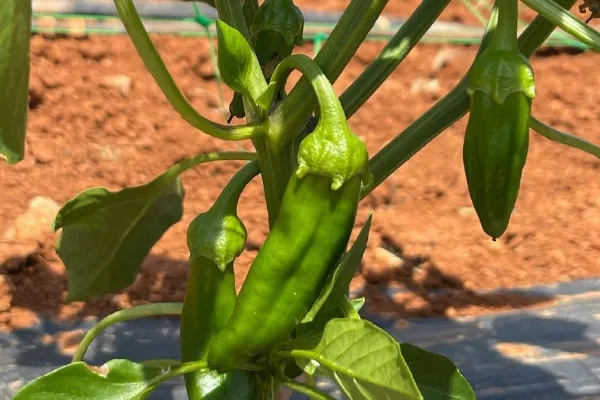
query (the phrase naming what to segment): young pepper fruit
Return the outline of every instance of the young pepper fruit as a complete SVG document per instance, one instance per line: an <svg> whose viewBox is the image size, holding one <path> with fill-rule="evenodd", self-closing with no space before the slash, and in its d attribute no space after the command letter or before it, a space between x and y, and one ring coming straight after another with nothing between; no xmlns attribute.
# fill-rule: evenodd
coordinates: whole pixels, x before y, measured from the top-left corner
<svg viewBox="0 0 600 400"><path fill-rule="evenodd" d="M190 266L180 328L182 362L206 360L209 341L225 326L233 311L236 299L235 280L233 265L235 260L244 249L247 235L245 226L237 215L237 206L241 193L250 180L260 172L258 162L254 161L244 167L234 176L208 211L197 216L188 227L187 240L190 253ZM187 393L190 400L222 399L225 393L231 391L230 387L247 387L247 399L254 398L254 379L251 374L241 371L237 371L223 375L202 371L198 371L184 375ZM236 389L236 393L243 392Z"/></svg>
<svg viewBox="0 0 600 400"><path fill-rule="evenodd" d="M349 130L342 107L329 82L309 57L295 55L283 61L273 75L274 83L281 84L293 69L298 68L311 80L319 101L321 117L314 131L305 138L300 145L297 169L287 184L279 214L266 240L256 256L241 290L232 316L225 327L209 345L208 367L223 373L240 368L255 357L262 356L277 342L288 339L295 326L301 321L318 297L327 277L336 266L346 247L353 227L359 201L362 179L367 176L368 155L364 143Z"/></svg>
<svg viewBox="0 0 600 400"><path fill-rule="evenodd" d="M518 50L516 33L516 13L508 7L517 7L516 0L500 0L499 5L499 24L489 47L482 52L475 61L469 75L470 113L463 146L463 160L470 196L484 231L494 239L500 237L506 230L518 196L523 169L527 158L529 141L529 124L532 100L536 95L533 71L526 57ZM501 20L514 17L515 21L503 24ZM502 31L510 28L510 32Z"/></svg>

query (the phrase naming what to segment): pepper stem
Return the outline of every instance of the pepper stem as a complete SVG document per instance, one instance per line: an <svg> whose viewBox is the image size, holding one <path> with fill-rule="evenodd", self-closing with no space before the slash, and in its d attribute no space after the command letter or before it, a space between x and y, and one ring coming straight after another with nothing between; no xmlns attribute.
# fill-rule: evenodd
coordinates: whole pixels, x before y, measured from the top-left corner
<svg viewBox="0 0 600 400"><path fill-rule="evenodd" d="M498 2L499 14L497 27L492 39L491 50L508 51L512 52L518 49L517 35L518 23L518 0L497 0Z"/></svg>

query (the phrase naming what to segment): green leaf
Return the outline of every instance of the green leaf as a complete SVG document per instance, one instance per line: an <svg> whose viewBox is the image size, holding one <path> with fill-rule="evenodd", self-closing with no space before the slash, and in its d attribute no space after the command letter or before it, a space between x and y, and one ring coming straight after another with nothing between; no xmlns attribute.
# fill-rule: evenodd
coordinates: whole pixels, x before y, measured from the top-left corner
<svg viewBox="0 0 600 400"><path fill-rule="evenodd" d="M76 362L59 368L29 383L19 391L13 400L110 400L140 400L154 385L153 380L163 374L162 368L145 366L126 360L111 360L99 368L89 367L85 362Z"/></svg>
<svg viewBox="0 0 600 400"><path fill-rule="evenodd" d="M124 189L114 193L102 188L93 188L83 192L63 206L54 222L54 230L64 228L57 245L57 252L65 264L69 281L69 290L67 301L83 300L96 296L121 290L133 282L143 260L167 229L182 218L184 190L177 176L188 169L203 163L222 160L256 160L256 153L229 151L202 154L183 160L149 183L144 185Z"/></svg>
<svg viewBox="0 0 600 400"><path fill-rule="evenodd" d="M470 385L451 360L441 355L429 352L418 347L407 343L400 344L401 351L424 398L428 400L476 400L475 395Z"/></svg>
<svg viewBox="0 0 600 400"><path fill-rule="evenodd" d="M30 49L32 6L30 1L14 0L3 0L0 9L0 158L5 158L12 165L24 159L28 109L28 94L30 67Z"/></svg>
<svg viewBox="0 0 600 400"><path fill-rule="evenodd" d="M66 267L69 284L67 301L78 301L124 289L134 281L141 264L153 246L171 226L182 218L184 190L177 176L180 170L178 165L149 183L141 186L126 188L118 192L111 192L104 188L93 188L85 191L66 203L59 212L55 221L55 229L63 228L56 250Z"/></svg>
<svg viewBox="0 0 600 400"><path fill-rule="evenodd" d="M384 331L368 321L355 319L341 319L337 318L332 320L326 325L324 333L318 345L313 350L295 350L291 352L297 359L297 363L309 373L312 367L316 366L318 373L326 376L335 381L338 386L349 400L419 399L423 398L403 357L398 343ZM307 359L314 361L303 362Z"/></svg>
<svg viewBox="0 0 600 400"><path fill-rule="evenodd" d="M338 267L329 278L315 303L304 318L302 323L307 323L312 321L316 317L320 310L327 312L337 307L343 296L348 296L350 284L359 267L363 256L367 246L372 219L370 214L356 240L350 250L343 257Z"/></svg>
<svg viewBox="0 0 600 400"><path fill-rule="evenodd" d="M250 99L255 102L267 86L261 68L255 55L250 45L241 33L221 20L216 21L218 37L218 64L221 77L224 83L234 90L243 94Z"/></svg>

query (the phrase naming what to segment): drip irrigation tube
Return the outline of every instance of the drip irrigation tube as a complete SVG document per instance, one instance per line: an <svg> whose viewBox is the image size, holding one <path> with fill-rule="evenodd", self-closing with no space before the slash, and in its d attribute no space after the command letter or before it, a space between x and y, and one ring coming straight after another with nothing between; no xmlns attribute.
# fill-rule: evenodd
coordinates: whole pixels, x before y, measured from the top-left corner
<svg viewBox="0 0 600 400"><path fill-rule="evenodd" d="M34 14L32 26L32 30L37 33L64 34L77 34L118 35L126 33L112 0L32 0ZM172 34L180 36L191 36L206 37L210 33L196 22L194 4L190 2L174 1L137 0L135 4L148 32L154 34ZM422 39L423 43L440 43L474 45L479 44L483 31L483 27L475 26L467 26L459 23L436 21ZM305 17L305 39L310 42L329 36L342 13L302 10ZM367 37L367 41L388 41L405 21L401 19L381 16ZM574 47L584 50L588 47L561 31L557 31L546 41L545 46L554 47ZM201 14L210 19L216 19L217 14L215 9L203 3L196 4ZM212 25L210 34L214 34L214 27Z"/></svg>

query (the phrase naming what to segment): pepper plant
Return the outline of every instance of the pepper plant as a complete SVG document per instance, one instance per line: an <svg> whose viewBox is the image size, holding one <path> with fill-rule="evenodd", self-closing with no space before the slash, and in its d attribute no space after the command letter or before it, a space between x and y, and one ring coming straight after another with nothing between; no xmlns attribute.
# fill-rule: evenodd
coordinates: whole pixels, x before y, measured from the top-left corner
<svg viewBox="0 0 600 400"><path fill-rule="evenodd" d="M517 32L518 0L497 0L492 9L476 60L457 86L377 153L369 156L366 146L349 128L348 121L406 57L451 0L423 0L382 51L345 92L338 96L332 87L382 12L388 0L352 0L315 59L294 53L294 48L302 44L303 16L292 0L218 0L207 2L217 8L218 64L221 79L235 92L230 104L231 118L245 118L241 125L217 124L198 113L183 96L152 43L131 0L114 0L121 18L142 59L170 103L189 124L208 135L228 141L251 141L256 152L233 151L202 154L179 162L147 184L115 192L91 187L63 205L53 225L62 232L55 248L66 266L69 283L67 301L79 301L122 290L133 282L143 260L164 232L182 218L184 190L179 174L202 163L241 159L249 162L236 173L210 208L196 217L188 227L189 275L183 303L149 304L122 310L100 321L83 339L71 363L26 384L14 399L145 399L163 382L183 374L189 399L276 399L282 384L313 399L332 399L315 384L315 378L332 380L347 399L475 399L473 389L449 359L397 340L358 314L366 299L350 299L349 286L367 245L371 216L352 245L347 248L360 201L429 142L470 110L463 159L468 187L483 230L494 239L505 233L518 193L529 144L529 128L549 138L600 157L599 147L582 139L552 129L530 114L536 93L534 73L528 59L558 25L597 52L600 47L600 35L568 12L576 0L521 0L540 14L521 33ZM0 12L0 149L10 164L23 159L27 103L31 2L23 0L6 0ZM177 360L111 360L99 367L83 362L87 347L105 328L117 322L160 315L180 316L181 359ZM234 283L235 260L245 249L247 231L236 210L245 185L261 174L270 232L260 248L238 295ZM303 76L289 93L285 91L286 81L294 70ZM597 14L597 1L585 1L580 8Z"/></svg>

